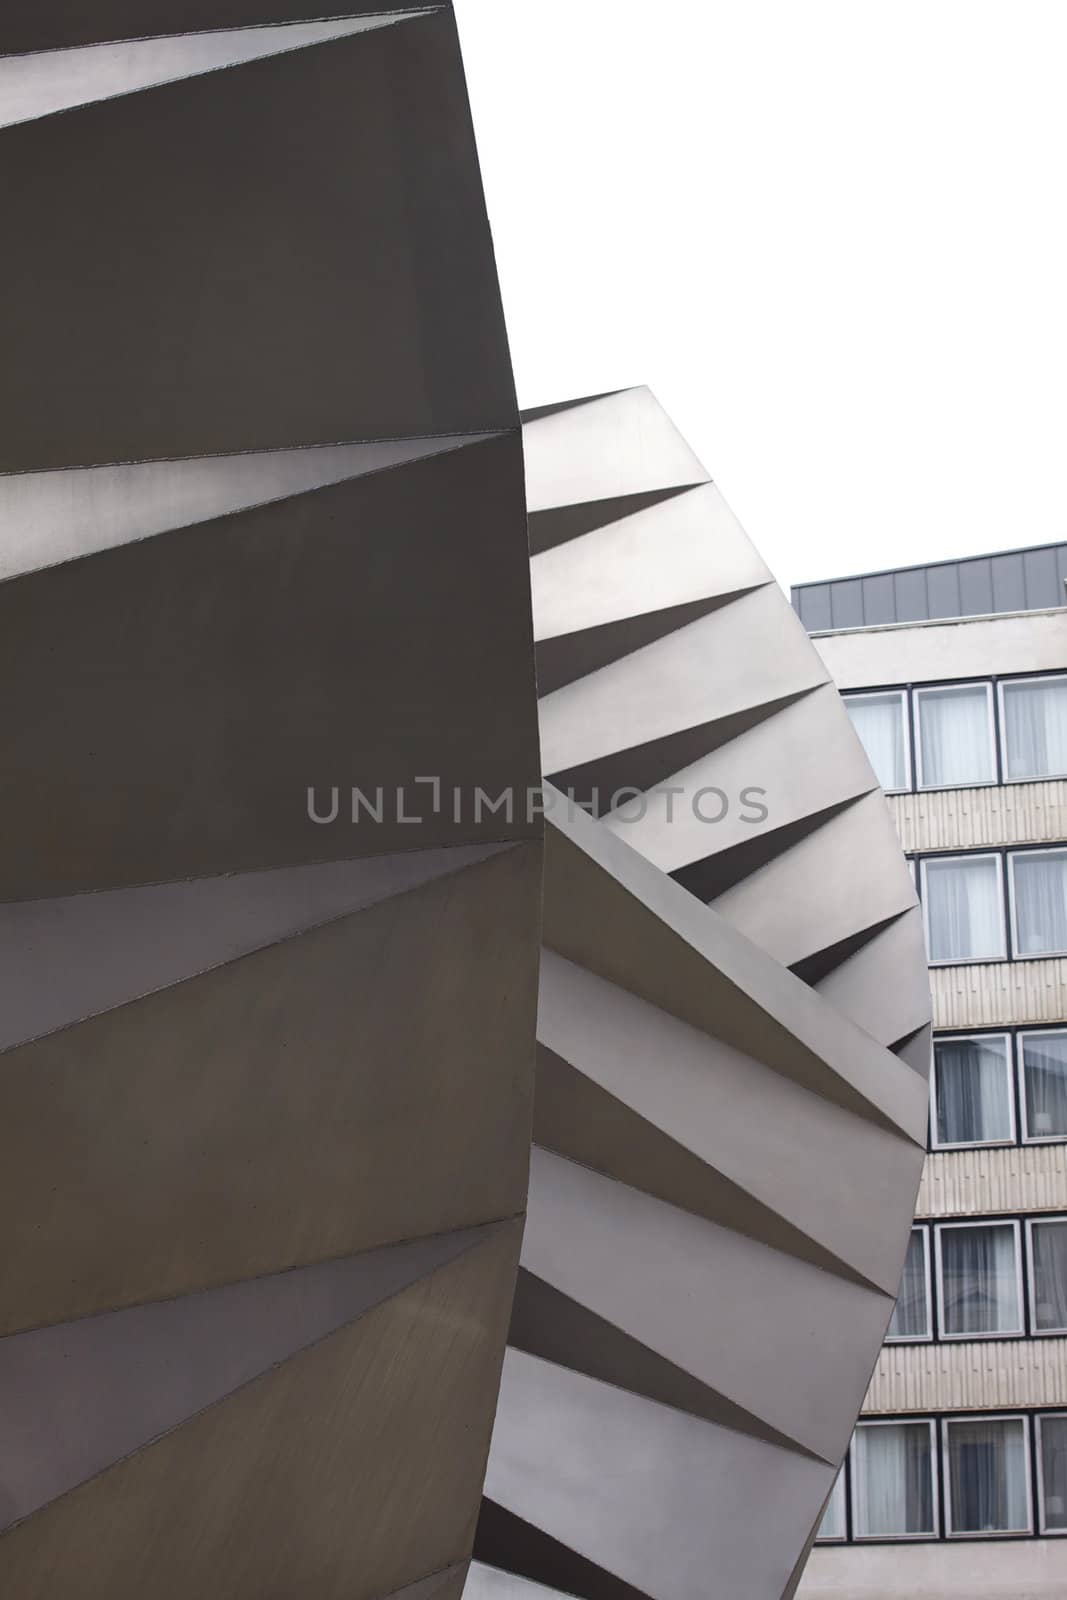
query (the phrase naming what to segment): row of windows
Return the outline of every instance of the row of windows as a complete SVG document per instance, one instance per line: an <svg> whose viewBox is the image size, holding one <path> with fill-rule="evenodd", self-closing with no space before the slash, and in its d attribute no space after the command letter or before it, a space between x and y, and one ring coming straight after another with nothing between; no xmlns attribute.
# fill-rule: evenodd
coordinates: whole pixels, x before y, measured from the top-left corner
<svg viewBox="0 0 1067 1600"><path fill-rule="evenodd" d="M924 857L919 863L918 887L922 903L929 963L933 965L1012 959L1023 960L1067 954L1067 847Z"/></svg>
<svg viewBox="0 0 1067 1600"><path fill-rule="evenodd" d="M974 1339L1067 1334L1067 1216L1025 1220L1025 1251L1023 1225L1018 1219L915 1226L912 1231L898 1298L887 1335L887 1342Z"/></svg>
<svg viewBox="0 0 1067 1600"><path fill-rule="evenodd" d="M881 786L887 792L962 787L1067 776L1067 674L997 682L961 683L845 695L844 702Z"/></svg>
<svg viewBox="0 0 1067 1600"><path fill-rule="evenodd" d="M931 1092L930 1146L935 1150L981 1146L1044 1143L1067 1139L1067 1028L971 1034L966 1036L940 1036L935 1039Z"/></svg>
<svg viewBox="0 0 1067 1600"><path fill-rule="evenodd" d="M982 1537L1031 1534L1036 1530L1043 1535L1067 1535L1067 1413L1049 1413L1036 1416L1010 1415L862 1422L857 1426L847 1460L836 1483L819 1530L819 1542Z"/></svg>

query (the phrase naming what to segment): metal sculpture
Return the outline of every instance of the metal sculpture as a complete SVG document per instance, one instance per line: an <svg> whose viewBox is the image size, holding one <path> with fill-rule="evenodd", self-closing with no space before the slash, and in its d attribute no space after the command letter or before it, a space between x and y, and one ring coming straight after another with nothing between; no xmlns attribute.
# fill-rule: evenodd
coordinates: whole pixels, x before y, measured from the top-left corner
<svg viewBox="0 0 1067 1600"><path fill-rule="evenodd" d="M172 1597L455 1600L471 1548L513 1288L529 1159L541 854L539 820L472 810L471 794L539 783L520 430L453 17L448 6L421 6L321 21L318 7L239 0L16 4L0 20L4 358L0 368L0 675L4 735L0 782L0 1592L19 1600Z"/></svg>
<svg viewBox="0 0 1067 1600"><path fill-rule="evenodd" d="M304 1600L523 1600L531 1584L590 1600L776 1600L791 1593L892 1309L921 1161L929 1008L914 893L867 763L814 649L700 465L645 390L544 409L519 422L451 7L353 8L333 20L287 0L100 0L14 1L0 29L0 185L5 215L4 363L0 369L0 940L0 1587L18 1598ZM542 857L534 637L549 810L539 1017L535 1015ZM528 1224L515 1291L529 1163L536 1022L537 1082Z"/></svg>
<svg viewBox="0 0 1067 1600"><path fill-rule="evenodd" d="M777 1600L792 1593L861 1404L899 1285L925 1143L930 1004L915 891L874 776L826 671L788 603L701 466L646 389L530 414L525 431L543 763L550 780L533 1159L527 1228L468 1600L539 1600L532 1583L585 1600Z"/></svg>

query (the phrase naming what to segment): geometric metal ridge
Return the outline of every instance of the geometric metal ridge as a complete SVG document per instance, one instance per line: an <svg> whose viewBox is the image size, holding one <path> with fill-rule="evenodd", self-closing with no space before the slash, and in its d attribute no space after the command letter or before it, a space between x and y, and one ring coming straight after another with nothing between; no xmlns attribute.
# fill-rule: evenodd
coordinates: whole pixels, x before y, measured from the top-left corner
<svg viewBox="0 0 1067 1600"><path fill-rule="evenodd" d="M486 1239L494 1228L490 1225L398 1245L323 1264L0 1338L0 1391L4 1396L4 1427L12 1453L5 1481L1 1525L17 1521L120 1459L145 1446L251 1380L336 1330Z"/></svg>
<svg viewBox="0 0 1067 1600"><path fill-rule="evenodd" d="M52 471L0 475L0 515L5 531L0 580L120 545L383 470L483 441L489 434L358 443Z"/></svg>
<svg viewBox="0 0 1067 1600"><path fill-rule="evenodd" d="M137 40L0 58L0 128L115 96L125 94L330 39L393 25L421 14L414 11L404 15L393 14L261 28L253 28Z"/></svg>
<svg viewBox="0 0 1067 1600"><path fill-rule="evenodd" d="M0 1593L24 1600L266 1600L460 1600L471 1556L526 1215L534 1070L543 826L527 799L540 782L521 429L453 7L352 0L336 18L301 0L10 0L0 24L0 293L9 309L0 374L0 1466Z"/></svg>
<svg viewBox="0 0 1067 1600"><path fill-rule="evenodd" d="M908 1240L925 1141L930 1002L913 886L874 776L822 662L728 507L646 389L533 412L524 422L528 501L538 533L530 565L539 659L570 664L543 683L539 705L548 820L533 1163L519 1284L468 1594L472 1600L706 1600L710 1585L732 1600L786 1600L846 1449L892 1309Z"/></svg>

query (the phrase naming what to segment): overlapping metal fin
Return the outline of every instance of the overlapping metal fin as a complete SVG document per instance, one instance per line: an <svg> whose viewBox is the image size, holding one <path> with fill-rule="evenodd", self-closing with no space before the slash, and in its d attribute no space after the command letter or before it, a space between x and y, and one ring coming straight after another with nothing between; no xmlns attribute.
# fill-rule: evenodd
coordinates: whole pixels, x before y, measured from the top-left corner
<svg viewBox="0 0 1067 1600"><path fill-rule="evenodd" d="M651 395L638 389L532 414L525 427L543 760L551 778L533 1159L528 1223L468 1600L547 1600L548 1592L599 1600L776 1600L789 1595L856 1418L896 1295L922 1159L926 1116L925 1058L890 1047L929 1028L929 997L913 887L867 761L813 647L736 520Z"/></svg>
<svg viewBox="0 0 1067 1600"><path fill-rule="evenodd" d="M473 792L537 786L539 770L520 427L451 7L354 5L333 21L299 0L11 0L0 17L0 172L4 349L0 379L0 1593L12 1600L384 1600L459 1600L471 1552L513 1291L527 1187L541 876L540 823L471 809Z"/></svg>

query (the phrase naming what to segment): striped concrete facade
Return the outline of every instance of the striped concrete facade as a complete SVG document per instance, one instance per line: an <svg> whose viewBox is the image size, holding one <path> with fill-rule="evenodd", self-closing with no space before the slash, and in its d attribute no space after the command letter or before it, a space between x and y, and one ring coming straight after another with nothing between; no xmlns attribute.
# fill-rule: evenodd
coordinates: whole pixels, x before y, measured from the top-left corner
<svg viewBox="0 0 1067 1600"><path fill-rule="evenodd" d="M1067 1335L890 1341L882 1347L864 1404L863 1417L875 1420L937 1419L935 1491L941 1506L936 1537L868 1544L857 1536L854 1479L849 1478L849 1542L817 1545L798 1593L802 1600L898 1600L921 1593L925 1600L1059 1600L1067 1589L1067 1538L1043 1536L1037 1418L1067 1410ZM842 692L1067 671L1067 612L1046 612L841 632L817 637L817 647ZM1029 1298L1028 1222L1067 1216L1067 1141L931 1151L924 1165L915 1220L928 1226L930 1317L941 1321L937 1301L935 1232L940 1223L985 1219L1018 1222L1021 1301ZM904 850L911 858L1067 842L1067 778L893 794L886 801ZM990 1538L946 1533L949 1510L944 1432L954 1415L972 1419L983 1415L1025 1417L1033 1473L1030 1535ZM934 966L930 973L935 1032L1067 1027L1067 956Z"/></svg>

